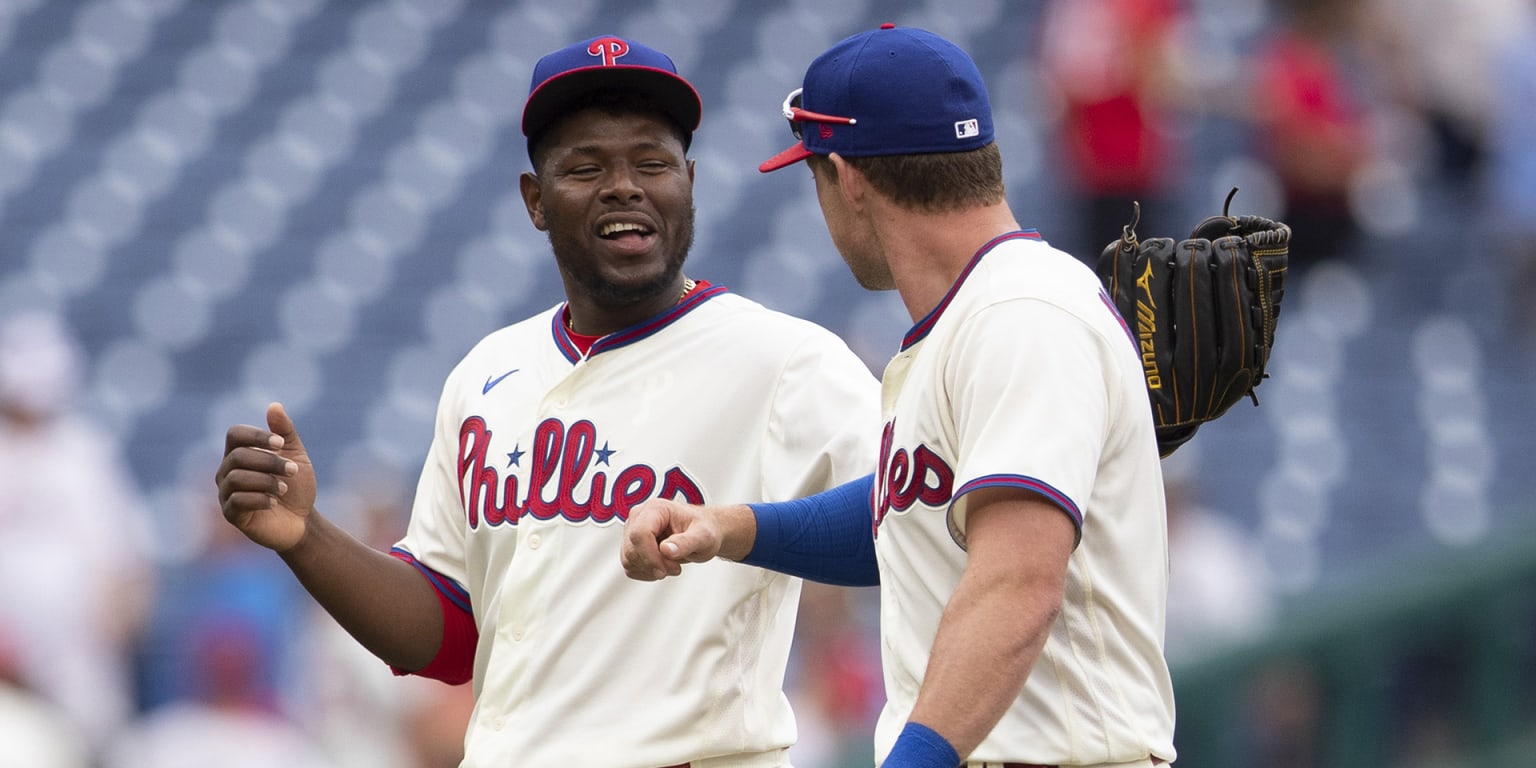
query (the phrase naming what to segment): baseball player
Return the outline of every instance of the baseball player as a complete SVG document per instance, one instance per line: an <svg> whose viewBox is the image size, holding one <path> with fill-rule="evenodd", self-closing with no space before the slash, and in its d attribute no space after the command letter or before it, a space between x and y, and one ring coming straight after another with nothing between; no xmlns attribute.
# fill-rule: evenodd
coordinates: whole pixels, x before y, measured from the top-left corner
<svg viewBox="0 0 1536 768"><path fill-rule="evenodd" d="M218 479L225 517L256 542L278 551L304 585L359 641L398 670L455 682L471 680L478 699L466 737L465 768L600 766L615 768L785 766L796 729L782 687L799 593L799 580L730 562L711 563L660 589L628 580L614 561L629 509L647 498L793 500L862 475L878 421L878 382L840 339L818 326L773 311L680 271L692 239L694 165L684 154L701 115L700 99L666 55L634 41L604 35L552 52L537 62L522 122L533 170L519 179L531 222L548 235L567 294L566 302L484 337L448 375L406 534L388 556L359 543L313 510L315 479L293 424L279 404L268 408L268 428L234 426Z"/></svg>
<svg viewBox="0 0 1536 768"><path fill-rule="evenodd" d="M1148 766L1173 760L1173 700L1162 648L1167 570L1165 513L1158 453L1139 359L1125 327L1090 268L1019 225L1007 206L987 91L973 60L952 43L927 31L887 26L845 39L815 60L783 108L800 142L761 166L767 172L808 158L831 237L862 286L897 289L914 323L883 375L883 426L874 474L823 494L787 503L700 507L655 500L632 510L621 557L633 578L652 580L687 572L681 566L718 556L823 580L881 585L881 645L887 701L875 732L876 752L885 768L976 766Z"/></svg>

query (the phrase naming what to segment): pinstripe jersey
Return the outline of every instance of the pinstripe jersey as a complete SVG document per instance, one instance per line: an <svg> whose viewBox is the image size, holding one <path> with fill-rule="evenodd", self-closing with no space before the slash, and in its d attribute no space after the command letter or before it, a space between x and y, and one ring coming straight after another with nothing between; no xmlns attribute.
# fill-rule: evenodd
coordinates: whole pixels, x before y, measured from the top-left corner
<svg viewBox="0 0 1536 768"><path fill-rule="evenodd" d="M599 339L583 357L561 323L563 305L493 333L471 350L447 379L406 536L398 546L432 571L439 588L471 608L480 634L472 674L478 701L470 724L464 768L598 765L614 768L653 768L707 757L776 750L792 744L796 730L782 688L801 582L791 577L724 560L686 566L682 576L654 584L629 580L617 559L629 507L658 495L695 503L788 500L821 491L868 473L878 426L878 386L867 367L834 334L715 287L702 288L659 317Z"/></svg>
<svg viewBox="0 0 1536 768"><path fill-rule="evenodd" d="M1123 322L1109 306L1095 275L1083 264L1025 231L999 237L980 250L937 308L913 327L883 375L884 430L872 501L881 581L882 648L888 703L877 726L876 749L883 760L912 711L945 606L965 569L966 493L985 486L1012 486L1037 492L1061 508L1079 528L1080 541L1069 561L1063 605L1020 696L969 758L973 761L1079 764L1128 761L1155 754L1172 759L1173 699L1162 648L1167 576L1166 523L1161 471L1140 361Z"/></svg>

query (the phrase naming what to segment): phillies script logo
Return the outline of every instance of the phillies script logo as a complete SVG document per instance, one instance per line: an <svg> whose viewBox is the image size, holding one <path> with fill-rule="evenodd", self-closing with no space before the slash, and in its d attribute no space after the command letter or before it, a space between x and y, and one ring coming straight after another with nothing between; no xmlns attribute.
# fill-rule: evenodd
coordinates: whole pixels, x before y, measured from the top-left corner
<svg viewBox="0 0 1536 768"><path fill-rule="evenodd" d="M560 420L551 418L539 423L529 455L531 460L527 489L520 489L518 476L509 474L503 479L495 467L486 462L492 433L482 417L469 417L462 423L459 438L458 470L461 481L461 501L467 511L469 528L478 528L482 519L487 525L516 524L525 514L544 521L560 515L571 521L605 523L617 518L624 521L631 507L653 496L678 499L690 504L703 504L702 491L678 466L667 470L659 480L655 469L646 465L633 465L618 471L611 481L608 471L592 470L589 489L585 499L576 498L577 487L591 468L596 454L596 427L586 419L566 427Z"/></svg>
<svg viewBox="0 0 1536 768"><path fill-rule="evenodd" d="M627 42L618 38L609 37L597 40L591 43L586 52L595 57L602 57L603 66L614 66L617 60L629 52L629 46Z"/></svg>
<svg viewBox="0 0 1536 768"><path fill-rule="evenodd" d="M920 444L910 454L906 448L893 449L894 420L885 425L882 435L878 472L872 492L873 527L877 536L879 527L889 510L904 511L918 501L930 507L938 507L948 503L952 495L953 470L943 459L926 446Z"/></svg>

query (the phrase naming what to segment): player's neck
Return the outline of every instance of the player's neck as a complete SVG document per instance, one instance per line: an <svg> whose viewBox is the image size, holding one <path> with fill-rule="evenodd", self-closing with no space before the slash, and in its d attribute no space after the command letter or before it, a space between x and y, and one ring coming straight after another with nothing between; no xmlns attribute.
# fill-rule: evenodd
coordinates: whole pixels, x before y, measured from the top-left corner
<svg viewBox="0 0 1536 768"><path fill-rule="evenodd" d="M925 316L942 300L980 248L997 237L1019 229L1019 224L1005 202L993 205L941 213L919 212L892 207L880 212L877 228L896 287L914 323Z"/></svg>
<svg viewBox="0 0 1536 768"><path fill-rule="evenodd" d="M672 292L676 298L670 302L663 300L646 302L622 309L609 306L599 306L591 302L575 298L568 299L564 314L564 324L575 340L593 340L643 321L662 313L684 300L699 285L692 278L682 277L680 286Z"/></svg>

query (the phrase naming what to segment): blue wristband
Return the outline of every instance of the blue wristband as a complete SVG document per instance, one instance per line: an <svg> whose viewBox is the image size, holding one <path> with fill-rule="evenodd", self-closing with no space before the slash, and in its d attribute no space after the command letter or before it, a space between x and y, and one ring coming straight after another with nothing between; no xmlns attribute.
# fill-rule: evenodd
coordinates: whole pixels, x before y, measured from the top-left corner
<svg viewBox="0 0 1536 768"><path fill-rule="evenodd" d="M915 722L907 722L890 752L882 764L882 768L957 768L960 764L960 757L950 743L929 727Z"/></svg>

